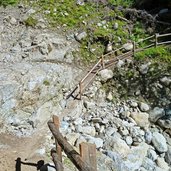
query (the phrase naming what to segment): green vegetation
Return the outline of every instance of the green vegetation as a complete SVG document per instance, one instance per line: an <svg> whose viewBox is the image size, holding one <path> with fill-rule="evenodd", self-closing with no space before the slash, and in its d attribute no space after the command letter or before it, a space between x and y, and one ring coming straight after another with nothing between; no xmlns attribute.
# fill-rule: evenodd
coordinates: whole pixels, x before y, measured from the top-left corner
<svg viewBox="0 0 171 171"><path fill-rule="evenodd" d="M45 86L49 86L50 84L51 83L47 80L44 80L43 83Z"/></svg>
<svg viewBox="0 0 171 171"><path fill-rule="evenodd" d="M37 19L36 19L31 16L30 16L24 21L26 26L28 26L35 27L38 22Z"/></svg>
<svg viewBox="0 0 171 171"><path fill-rule="evenodd" d="M0 6L5 6L5 7L9 5L13 5L18 3L18 0L0 0Z"/></svg>
<svg viewBox="0 0 171 171"><path fill-rule="evenodd" d="M146 58L149 58L156 61L160 61L164 62L171 63L171 49L170 47L158 46L159 47L154 47L144 50L146 51L139 52L135 55L135 59L140 60L142 60Z"/></svg>
<svg viewBox="0 0 171 171"><path fill-rule="evenodd" d="M134 29L130 36L129 29L127 26L128 23L126 21L118 19L117 16L124 17L124 13L120 10L116 8L112 8L112 6L120 6L127 7L131 6L134 1L132 0L110 0L108 5L101 3L85 2L84 5L80 5L74 0L57 0L59 1L51 0L43 0L31 1L31 2L27 0L27 4L33 8L38 9L37 12L44 16L52 27L62 26L64 31L86 31L88 35L86 39L81 42L80 46L80 50L76 56L81 57L86 61L90 62L96 60L96 57L104 53L105 46L109 41L114 42L115 49L119 47L129 39L136 38L138 33L136 29L136 34L134 37ZM142 26L139 24L134 27L141 27L139 32L144 33ZM30 20L26 24L33 26L32 22ZM114 29L114 24L117 23L119 28Z"/></svg>

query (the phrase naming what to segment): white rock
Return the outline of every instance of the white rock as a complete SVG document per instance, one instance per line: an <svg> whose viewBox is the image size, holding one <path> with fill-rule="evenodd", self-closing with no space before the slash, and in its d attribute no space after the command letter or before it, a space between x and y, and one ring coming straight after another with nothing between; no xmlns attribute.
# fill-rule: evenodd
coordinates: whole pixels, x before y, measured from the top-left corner
<svg viewBox="0 0 171 171"><path fill-rule="evenodd" d="M133 140L131 136L127 136L125 140L128 145L131 145L133 142Z"/></svg>
<svg viewBox="0 0 171 171"><path fill-rule="evenodd" d="M100 148L103 147L103 140L100 138L96 138L89 136L84 137L86 138L87 142L91 143L96 145L96 148Z"/></svg>
<svg viewBox="0 0 171 171"><path fill-rule="evenodd" d="M134 49L133 48L133 44L131 43L127 43L123 45L123 48L127 51Z"/></svg>
<svg viewBox="0 0 171 171"><path fill-rule="evenodd" d="M150 108L148 104L141 102L140 104L139 102L139 107L142 112L146 112L149 111Z"/></svg>
<svg viewBox="0 0 171 171"><path fill-rule="evenodd" d="M80 33L76 33L75 35L75 39L80 42L85 38L87 37L87 33L86 32L82 32Z"/></svg>
<svg viewBox="0 0 171 171"><path fill-rule="evenodd" d="M163 169L165 170L163 171L168 171L169 169L169 167L167 163L165 162L164 158L158 157L156 162L159 167Z"/></svg>
<svg viewBox="0 0 171 171"><path fill-rule="evenodd" d="M116 68L120 68L125 65L125 62L123 60L119 60L116 66L118 67Z"/></svg>
<svg viewBox="0 0 171 171"><path fill-rule="evenodd" d="M150 149L149 148L147 155L147 157L151 159L153 161L155 161L156 160L158 156L154 150Z"/></svg>
<svg viewBox="0 0 171 171"><path fill-rule="evenodd" d="M105 69L99 72L99 73L101 80L105 82L106 81L112 78L113 76L113 71L108 69Z"/></svg>
<svg viewBox="0 0 171 171"><path fill-rule="evenodd" d="M166 140L163 135L157 132L154 132L153 135L152 142L154 146L158 152L163 153L167 151L168 150L166 142Z"/></svg>
<svg viewBox="0 0 171 171"><path fill-rule="evenodd" d="M116 21L113 26L114 29L117 30L119 26L119 25Z"/></svg>
<svg viewBox="0 0 171 171"><path fill-rule="evenodd" d="M149 126L149 122L148 117L149 119L149 114L144 112L138 112L140 113L134 112L132 112L131 115L132 118L134 119L138 126L142 127L143 128L148 128Z"/></svg>

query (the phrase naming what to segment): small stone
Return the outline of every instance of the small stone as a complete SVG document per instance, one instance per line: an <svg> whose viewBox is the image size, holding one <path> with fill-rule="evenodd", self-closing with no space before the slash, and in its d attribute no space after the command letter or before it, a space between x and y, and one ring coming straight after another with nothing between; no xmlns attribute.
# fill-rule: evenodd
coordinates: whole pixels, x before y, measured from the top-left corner
<svg viewBox="0 0 171 171"><path fill-rule="evenodd" d="M100 138L96 138L89 136L84 138L88 139L87 140L87 142L91 143L96 145L96 148L100 148L103 147L103 140Z"/></svg>
<svg viewBox="0 0 171 171"><path fill-rule="evenodd" d="M141 102L140 104L139 102L139 107L142 112L146 112L149 111L150 108L148 104Z"/></svg>
<svg viewBox="0 0 171 171"><path fill-rule="evenodd" d="M106 98L108 101L112 101L113 100L113 96L111 92L109 92Z"/></svg>
<svg viewBox="0 0 171 171"><path fill-rule="evenodd" d="M133 49L133 44L131 43L127 43L123 45L123 48L127 51L129 51Z"/></svg>
<svg viewBox="0 0 171 171"><path fill-rule="evenodd" d="M138 103L134 101L130 101L129 103L131 107L135 108L138 107Z"/></svg>
<svg viewBox="0 0 171 171"><path fill-rule="evenodd" d="M81 128L83 129L80 131L84 134L89 134L87 135L95 136L96 132L95 127L89 126L85 126Z"/></svg>
<svg viewBox="0 0 171 171"><path fill-rule="evenodd" d="M171 119L159 119L157 122L157 124L163 128L170 129L171 129Z"/></svg>
<svg viewBox="0 0 171 171"><path fill-rule="evenodd" d="M161 153L167 152L168 148L167 147L166 140L163 135L157 132L154 132L153 135L152 142L157 151Z"/></svg>
<svg viewBox="0 0 171 171"><path fill-rule="evenodd" d="M168 164L171 165L171 146L168 146L168 151L166 152L165 159Z"/></svg>
<svg viewBox="0 0 171 171"><path fill-rule="evenodd" d="M86 32L82 32L80 33L76 33L75 35L75 39L79 42L80 42L87 37L87 33Z"/></svg>
<svg viewBox="0 0 171 171"><path fill-rule="evenodd" d="M170 170L169 169L169 168L168 164L164 161L164 158L162 158L158 157L156 161L156 162L158 166L166 171Z"/></svg>
<svg viewBox="0 0 171 171"><path fill-rule="evenodd" d="M119 26L119 25L116 21L113 26L114 30L117 30Z"/></svg>
<svg viewBox="0 0 171 171"><path fill-rule="evenodd" d="M157 158L158 157L155 151L151 149L149 149L147 153L147 157L153 161L155 161Z"/></svg>
<svg viewBox="0 0 171 171"><path fill-rule="evenodd" d="M75 125L82 125L82 121L83 122L82 118L77 118L74 122Z"/></svg>
<svg viewBox="0 0 171 171"><path fill-rule="evenodd" d="M169 78L165 76L166 77L164 77L160 79L161 83L162 83L166 86L169 86L171 83L171 78Z"/></svg>
<svg viewBox="0 0 171 171"><path fill-rule="evenodd" d="M152 63L146 63L148 64L144 64L139 67L139 72L144 75L145 74L147 74L149 69L149 65Z"/></svg>
<svg viewBox="0 0 171 171"><path fill-rule="evenodd" d="M106 47L106 51L105 49L106 53L108 53L112 51L112 43L109 42Z"/></svg>
<svg viewBox="0 0 171 171"><path fill-rule="evenodd" d="M97 118L93 118L90 120L94 123L101 123L102 121L102 119L98 117Z"/></svg>
<svg viewBox="0 0 171 171"><path fill-rule="evenodd" d="M131 136L127 136L125 140L128 145L131 145L133 142L133 140Z"/></svg>
<svg viewBox="0 0 171 171"><path fill-rule="evenodd" d="M120 68L125 65L125 62L123 60L119 60L116 65L118 69L119 68Z"/></svg>
<svg viewBox="0 0 171 171"><path fill-rule="evenodd" d="M107 136L111 136L113 134L117 131L117 129L112 127L108 127L106 130L106 134Z"/></svg>
<svg viewBox="0 0 171 171"><path fill-rule="evenodd" d="M10 17L10 22L9 20L10 24L14 25L17 24L17 20L13 17Z"/></svg>
<svg viewBox="0 0 171 171"><path fill-rule="evenodd" d="M152 133L149 131L147 131L144 136L145 140L147 144L150 144L152 140Z"/></svg>

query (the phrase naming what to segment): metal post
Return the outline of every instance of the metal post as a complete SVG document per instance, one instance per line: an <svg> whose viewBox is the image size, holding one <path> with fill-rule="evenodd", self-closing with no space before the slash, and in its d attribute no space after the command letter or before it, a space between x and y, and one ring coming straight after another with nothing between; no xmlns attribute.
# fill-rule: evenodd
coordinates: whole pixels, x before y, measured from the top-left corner
<svg viewBox="0 0 171 171"><path fill-rule="evenodd" d="M104 56L102 54L101 61L102 69L106 68L105 67L104 60Z"/></svg>
<svg viewBox="0 0 171 171"><path fill-rule="evenodd" d="M155 47L157 47L158 43L158 35L160 34L156 33L155 36Z"/></svg>

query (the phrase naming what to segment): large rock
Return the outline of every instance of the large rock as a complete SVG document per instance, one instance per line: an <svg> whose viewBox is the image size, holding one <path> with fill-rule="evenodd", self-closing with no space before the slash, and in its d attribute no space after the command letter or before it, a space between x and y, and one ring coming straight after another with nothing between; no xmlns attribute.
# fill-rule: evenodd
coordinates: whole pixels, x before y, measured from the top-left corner
<svg viewBox="0 0 171 171"><path fill-rule="evenodd" d="M159 125L164 128L169 129L171 129L171 118L167 119L160 119L157 121L158 125Z"/></svg>
<svg viewBox="0 0 171 171"><path fill-rule="evenodd" d="M131 151L130 152L127 156L126 159L126 161L124 161L124 164L127 166L128 170L132 171L135 170L139 169L142 164L145 157L146 157L149 146L145 143L143 143L145 142L141 143L136 147L132 147Z"/></svg>
<svg viewBox="0 0 171 171"><path fill-rule="evenodd" d="M155 107L154 109L149 112L149 117L150 121L155 123L158 119L165 115L164 109L163 108Z"/></svg>
<svg viewBox="0 0 171 171"><path fill-rule="evenodd" d="M142 127L143 128L148 128L149 127L149 123L148 118L149 118L149 114L144 112L136 113L138 112L132 112L131 115L132 118L134 119L138 126Z"/></svg>
<svg viewBox="0 0 171 171"><path fill-rule="evenodd" d="M171 146L168 146L168 151L166 152L165 159L168 164L171 165Z"/></svg>
<svg viewBox="0 0 171 171"><path fill-rule="evenodd" d="M104 141L100 138L96 138L88 135L86 135L84 136L87 141L88 142L96 145L96 148L100 148L104 146L103 145Z"/></svg>
<svg viewBox="0 0 171 171"><path fill-rule="evenodd" d="M99 72L99 73L101 80L105 82L113 77L113 71L108 69L105 69Z"/></svg>
<svg viewBox="0 0 171 171"><path fill-rule="evenodd" d="M152 142L157 151L161 153L167 152L168 148L167 147L166 140L163 135L157 132L154 132L153 135Z"/></svg>
<svg viewBox="0 0 171 171"><path fill-rule="evenodd" d="M125 158L130 151L130 148L129 147L124 140L123 140L117 136L113 136L113 137L108 138L105 143L104 145L106 149L108 149L119 154L124 157L125 155Z"/></svg>

